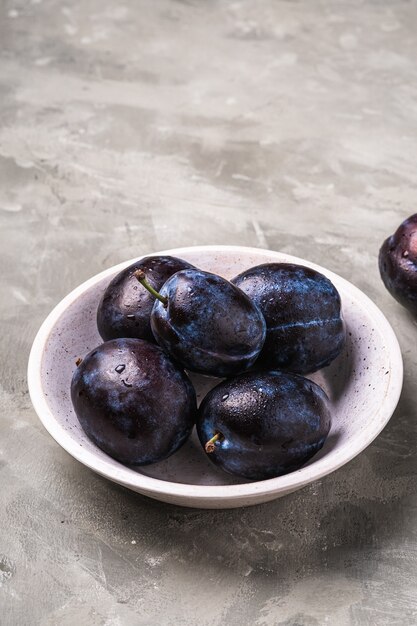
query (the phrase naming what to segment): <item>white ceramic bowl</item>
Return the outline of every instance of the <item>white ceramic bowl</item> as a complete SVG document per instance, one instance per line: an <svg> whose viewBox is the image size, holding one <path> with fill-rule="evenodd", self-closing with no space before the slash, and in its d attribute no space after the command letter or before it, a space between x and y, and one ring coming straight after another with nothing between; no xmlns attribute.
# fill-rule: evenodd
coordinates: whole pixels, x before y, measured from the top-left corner
<svg viewBox="0 0 417 626"><path fill-rule="evenodd" d="M266 502L294 491L332 472L346 463L366 448L385 426L396 407L401 391L403 374L402 359L398 342L391 327L384 316L368 297L347 281L322 267L289 255L261 249L227 246L207 246L164 251L155 254L169 254L183 258L201 268L231 278L249 267L266 262L294 262L314 268L330 278L340 293L347 330L347 342L344 351L331 365L310 377L326 389L332 404L332 427L323 449L301 469L284 476L257 482L247 482L222 472L212 465L198 443L195 435L174 455L161 463L134 469L124 466L105 454L86 437L78 422L72 407L69 390L76 359L101 343L96 326L96 309L103 290L114 275L132 263L134 259L108 269L82 284L61 301L45 320L35 339L29 359L28 378L31 398L40 420L55 440L76 459L104 477L140 493L162 501L185 506L204 508L229 508ZM211 379L193 375L199 399L214 385Z"/></svg>

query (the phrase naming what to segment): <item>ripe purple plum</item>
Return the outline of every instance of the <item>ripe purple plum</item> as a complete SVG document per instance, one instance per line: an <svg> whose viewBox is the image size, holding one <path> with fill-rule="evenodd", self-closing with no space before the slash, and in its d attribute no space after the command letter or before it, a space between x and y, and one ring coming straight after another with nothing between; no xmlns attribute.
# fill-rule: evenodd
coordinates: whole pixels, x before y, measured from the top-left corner
<svg viewBox="0 0 417 626"><path fill-rule="evenodd" d="M200 406L197 421L198 436L210 460L227 472L253 480L263 480L279 476L298 469L304 464L322 447L330 429L330 414L328 397L317 384L296 374L277 371L246 373L222 382L209 392Z"/></svg>
<svg viewBox="0 0 417 626"><path fill-rule="evenodd" d="M413 214L400 225L393 235L387 238L381 246L379 254L379 269L381 277L386 288L395 299L415 315L417 314L417 214Z"/></svg>
<svg viewBox="0 0 417 626"><path fill-rule="evenodd" d="M149 292L141 288L134 276L134 272L140 269L146 273L149 282L154 289L159 290L168 278L180 270L195 267L184 260L169 256L151 256L142 259L129 266L114 277L106 289L99 304L97 314L97 324L100 335L105 341L121 337L130 337L144 339L151 342L155 342L150 325L150 316L154 302L154 299Z"/></svg>
<svg viewBox="0 0 417 626"><path fill-rule="evenodd" d="M195 269L186 269L176 273L164 284L159 293L154 293L156 298L151 315L151 327L156 340L171 357L187 369L204 374L222 377L233 375L245 371L254 363L262 348L265 338L266 328L265 321L259 309L244 292L227 280L215 274ZM148 288L144 274L139 271L136 276L143 286Z"/></svg>
<svg viewBox="0 0 417 626"><path fill-rule="evenodd" d="M304 266L290 263L269 263L253 267L242 273L231 281L244 291L259 308L265 318L267 331L264 346L255 367L266 369L282 369L302 374L310 373L330 364L341 352L345 341L345 329L341 314L341 300L338 292L332 282L320 272Z"/></svg>
<svg viewBox="0 0 417 626"><path fill-rule="evenodd" d="M143 340L131 338L119 338L104 343L89 353L78 366L74 373L71 386L71 398L79 422L90 439L105 452L122 463L133 465L145 465L159 461L173 454L188 438L195 422L197 406L194 388L183 370L173 363L159 347Z"/></svg>

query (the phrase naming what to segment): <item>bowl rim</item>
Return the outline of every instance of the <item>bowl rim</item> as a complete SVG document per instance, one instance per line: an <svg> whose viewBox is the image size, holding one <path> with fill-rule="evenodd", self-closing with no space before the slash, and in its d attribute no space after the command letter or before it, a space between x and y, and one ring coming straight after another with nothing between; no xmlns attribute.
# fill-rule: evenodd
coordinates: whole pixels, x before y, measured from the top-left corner
<svg viewBox="0 0 417 626"><path fill-rule="evenodd" d="M296 490L333 472L361 453L381 432L391 417L399 401L403 380L403 363L400 347L394 331L384 315L368 296L351 283L337 274L319 265L283 252L261 248L229 245L204 245L170 249L142 255L115 265L93 276L74 289L57 304L43 322L33 342L28 363L28 386L32 404L43 426L61 447L77 460L97 473L112 481L151 497L166 496L174 498L211 502L218 500L232 501L284 494ZM162 255L180 256L209 252L234 252L238 254L266 254L272 257L285 255L286 261L304 265L320 272L341 286L354 302L360 301L384 336L385 346L391 362L386 394L373 417L373 428L367 430L366 434L358 432L349 441L349 445L342 447L330 466L326 462L326 455L312 463L286 475L261 481L228 485L203 485L171 482L141 474L119 463L110 457L100 458L93 452L81 446L57 421L47 402L42 385L41 366L45 345L55 325L65 310L85 292L101 280L113 275L145 256Z"/></svg>

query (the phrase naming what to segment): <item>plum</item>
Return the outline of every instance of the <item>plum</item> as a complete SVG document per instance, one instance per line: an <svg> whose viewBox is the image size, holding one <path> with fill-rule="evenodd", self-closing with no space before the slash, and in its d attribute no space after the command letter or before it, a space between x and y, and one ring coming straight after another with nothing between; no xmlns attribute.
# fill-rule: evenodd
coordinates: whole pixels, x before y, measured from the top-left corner
<svg viewBox="0 0 417 626"><path fill-rule="evenodd" d="M75 370L71 386L71 398L79 422L90 439L107 454L123 463L133 465L143 465L159 461L173 454L187 439L195 422L197 406L194 388L182 369L173 364L161 348L143 340L131 338L119 338L104 343L89 353Z"/></svg>
<svg viewBox="0 0 417 626"><path fill-rule="evenodd" d="M327 395L317 384L296 374L279 371L245 373L220 383L207 394L200 406L197 419L197 431L201 443L213 463L230 473L249 479L263 480L282 475L300 468L322 447L330 429L331 418Z"/></svg>
<svg viewBox="0 0 417 626"><path fill-rule="evenodd" d="M260 309L266 321L267 332L263 349L256 364L257 368L271 369L278 368L302 374L313 372L327 365L340 354L345 341L345 329L341 314L341 300L338 292L330 280L319 272L301 265L289 263L267 263L250 268L233 279L232 283L242 289Z"/></svg>
<svg viewBox="0 0 417 626"><path fill-rule="evenodd" d="M257 305L253 303L245 293L225 279L215 274L195 269L187 269L175 273L161 288L151 312L151 327L158 344L162 346L169 355L189 370L219 377L228 376L244 371L253 365L261 350L265 339L266 328L265 321ZM146 288L146 276L139 270L135 275Z"/></svg>
<svg viewBox="0 0 417 626"><path fill-rule="evenodd" d="M415 315L417 312L417 214L414 214L400 224L396 232L385 240L380 249L379 256L379 269L381 277L386 288L395 299Z"/></svg>
<svg viewBox="0 0 417 626"><path fill-rule="evenodd" d="M184 260L169 256L150 256L139 260L123 270L113 278L104 292L99 304L97 312L97 325L100 334L104 341L120 337L130 337L144 339L151 342L155 342L150 325L150 316L154 301L153 297L145 290L141 289L134 276L134 272L139 269L143 270L146 274L150 283L155 289L159 289L169 277L180 270L195 267Z"/></svg>

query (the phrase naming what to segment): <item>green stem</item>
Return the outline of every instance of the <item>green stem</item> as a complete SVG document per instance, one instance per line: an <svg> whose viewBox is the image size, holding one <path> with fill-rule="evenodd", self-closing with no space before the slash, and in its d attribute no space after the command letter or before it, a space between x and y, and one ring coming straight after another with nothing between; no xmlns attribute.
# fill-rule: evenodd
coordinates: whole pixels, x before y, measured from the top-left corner
<svg viewBox="0 0 417 626"><path fill-rule="evenodd" d="M217 441L221 441L223 438L222 434L218 432L205 444L205 449L206 453L210 454L210 453L214 452L215 448L215 444Z"/></svg>
<svg viewBox="0 0 417 626"><path fill-rule="evenodd" d="M140 268L134 272L134 275L141 285L147 289L150 294L163 303L164 307L166 307L168 303L168 298L163 296L158 292L147 282L145 274Z"/></svg>

